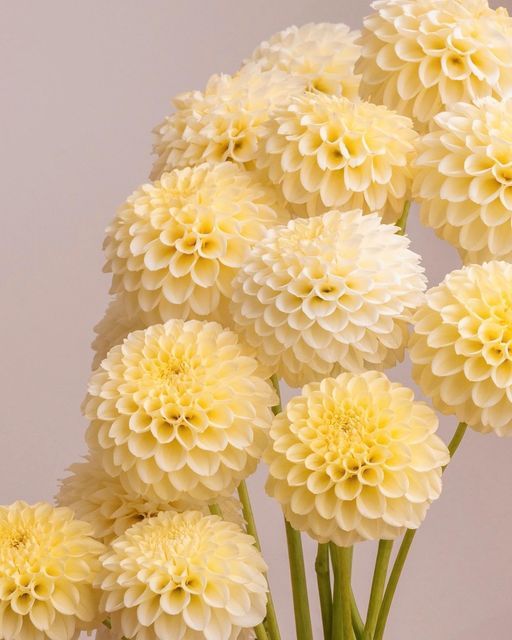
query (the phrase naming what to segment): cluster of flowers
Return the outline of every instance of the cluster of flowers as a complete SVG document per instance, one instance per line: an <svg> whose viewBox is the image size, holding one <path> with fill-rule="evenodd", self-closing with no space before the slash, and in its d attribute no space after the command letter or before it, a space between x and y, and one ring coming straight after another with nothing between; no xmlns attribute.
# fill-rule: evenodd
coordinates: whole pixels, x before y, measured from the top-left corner
<svg viewBox="0 0 512 640"><path fill-rule="evenodd" d="M263 458L269 465L267 492L281 504L288 523L319 541L345 547L362 540L393 539L421 524L431 503L441 494L441 472L450 459L448 449L436 433L439 422L433 409L382 372L402 359L408 345L416 382L440 412L454 415L477 431L512 435L512 265L505 261L512 256L512 97L511 19L504 10L491 10L485 0L377 0L361 35L342 24L313 24L287 29L260 45L236 74L212 76L205 89L175 97L175 112L156 128L155 161L150 181L130 194L106 231L106 271L112 273L112 301L96 330L94 366L82 412L91 423L87 431L88 457L62 483L57 507L19 503L0 509L0 639L5 640L71 640L108 620L114 638L145 640L233 640L252 637L268 624L266 566L236 493ZM403 232L405 212L411 197L420 200L422 220L458 249L466 265L429 290L419 259ZM277 416L272 411L279 401L271 379L278 377L301 390Z"/></svg>

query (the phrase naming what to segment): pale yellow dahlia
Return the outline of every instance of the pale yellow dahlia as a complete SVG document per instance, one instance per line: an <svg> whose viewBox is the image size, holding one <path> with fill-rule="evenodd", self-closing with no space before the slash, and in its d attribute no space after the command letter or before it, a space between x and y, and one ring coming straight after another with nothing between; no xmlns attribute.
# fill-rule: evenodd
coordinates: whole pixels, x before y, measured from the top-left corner
<svg viewBox="0 0 512 640"><path fill-rule="evenodd" d="M411 185L411 165L415 157L416 134L409 119L390 111L385 107L365 102L352 102L346 98L313 92L292 99L287 105L276 110L274 119L267 124L268 135L262 152L258 159L258 166L267 171L271 182L280 185L287 201L305 206L308 215L316 215L334 207L361 208L366 212L382 210L385 222L394 222L399 218Z"/></svg>
<svg viewBox="0 0 512 640"><path fill-rule="evenodd" d="M421 216L423 223L434 228L437 234L456 246L466 262L479 262L495 258L512 259L512 99L498 101L493 98L486 98L474 105L459 103L452 106L449 111L439 114L435 119L436 126L431 133L423 137L417 162L418 170L414 184L415 195L422 201Z"/></svg>
<svg viewBox="0 0 512 640"><path fill-rule="evenodd" d="M376 368L393 366L403 355L410 317L422 300L426 282L418 255L409 250L409 239L395 233L397 227L381 224L378 214L365 215L359 210L345 212L333 211L315 218L295 219L286 226L273 229L253 249L249 258L236 278L231 309L236 327L246 341L258 350L258 358L275 370L293 387L344 371L359 372L369 367Z"/></svg>
<svg viewBox="0 0 512 640"><path fill-rule="evenodd" d="M364 97L415 118L421 128L426 128L428 122L446 106L460 101L469 102L488 96L504 97L512 92L512 58L510 54L510 39L512 35L512 20L505 9L491 10L486 0L380 0L371 4L376 12L365 19L362 39L363 54L355 69L362 74L361 90Z"/></svg>
<svg viewBox="0 0 512 640"><path fill-rule="evenodd" d="M264 573L267 567L251 536L246 535L234 524L226 522L215 516L204 516L195 510L180 514L165 512L135 525L113 543L112 550L103 556L104 576L101 586L105 593L104 600L105 609L110 613L114 631L134 640L238 640L242 631L261 623L265 615L267 585Z"/></svg>
<svg viewBox="0 0 512 640"><path fill-rule="evenodd" d="M364 539L394 539L406 529L419 527L431 502L440 496L442 467L450 461L447 448L435 432L439 424L435 412L424 403L415 401L412 390L390 381L383 373L369 371L359 375L346 373L307 385L300 396L292 398L285 410L275 418L271 428L271 446L264 457L270 466L267 492L281 503L286 518L294 528L306 532L321 543L331 541L342 547Z"/></svg>
<svg viewBox="0 0 512 640"><path fill-rule="evenodd" d="M426 301L418 310L414 318L414 332L411 339L410 356L413 363L413 376L425 394L432 399L434 406L445 414L454 414L474 429L483 433L494 431L500 436L512 436L512 263L493 261L480 265L471 265L449 273L442 283L427 292Z"/></svg>
<svg viewBox="0 0 512 640"><path fill-rule="evenodd" d="M300 93L305 89L306 80L278 70L263 71L255 64L249 64L233 76L222 74L211 77L204 92L195 91L178 96L174 101L176 112L164 120L154 131L156 138L153 151L157 157L151 175L152 179L159 178L163 173L172 169L198 165L204 162L213 163L231 161L250 166L255 159L264 130L264 124L278 105L288 100L290 95Z"/></svg>
<svg viewBox="0 0 512 640"><path fill-rule="evenodd" d="M352 31L347 25L340 23L309 23L300 27L292 26L275 34L268 40L260 44L251 56L250 61L256 62L262 70L280 69L292 75L307 79L307 88L330 94L341 95L354 100L358 97L360 77L355 74L354 67L361 53L361 47L354 42L361 34L357 31Z"/></svg>
<svg viewBox="0 0 512 640"><path fill-rule="evenodd" d="M91 420L87 435L90 448L110 475L119 478L130 491L161 502L189 499L200 501L217 500L218 496L230 496L240 481L254 471L266 445L272 415L271 408L276 402L275 393L261 374L259 364L234 333L213 322L171 320L165 324L134 332L110 351L90 380L89 394L84 403L84 415Z"/></svg>
<svg viewBox="0 0 512 640"><path fill-rule="evenodd" d="M73 519L73 512L66 508L55 508L45 503L30 505L20 501L8 506L0 506L0 639L5 640L76 640L81 630L94 628L102 618L99 603L99 592L93 585L101 566L99 559L104 549L102 544L93 539L90 524Z"/></svg>
<svg viewBox="0 0 512 640"><path fill-rule="evenodd" d="M262 183L256 174L247 171L233 163L226 162L212 166L205 165L165 173L158 181L144 185L132 194L118 212L108 229L104 247L107 258L105 270L113 272L112 293L122 293L129 306L128 316L137 315L139 310L156 315L163 321L173 318L208 317L221 320L230 296L233 277L245 260L251 245L262 237L269 226L288 219L282 199L272 185Z"/></svg>

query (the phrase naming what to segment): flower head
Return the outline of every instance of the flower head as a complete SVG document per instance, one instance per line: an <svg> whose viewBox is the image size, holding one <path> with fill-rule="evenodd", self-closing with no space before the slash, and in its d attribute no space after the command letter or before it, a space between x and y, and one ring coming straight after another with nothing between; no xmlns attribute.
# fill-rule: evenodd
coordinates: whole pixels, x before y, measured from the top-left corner
<svg viewBox="0 0 512 640"><path fill-rule="evenodd" d="M158 501L192 500L199 501L216 500L218 496L230 496L240 481L253 472L266 445L272 415L271 407L277 402L272 388L260 374L259 364L233 332L223 329L218 323L172 320L166 323L131 333L124 342L111 350L91 378L88 397L84 404L84 413L91 421L87 438L92 451L97 455L109 475L120 478L130 491Z"/></svg>
<svg viewBox="0 0 512 640"><path fill-rule="evenodd" d="M265 457L270 466L267 492L281 503L286 518L296 529L304 531L320 542L331 541L342 547L364 539L392 539L401 534L405 528L417 528L424 518L429 505L441 494L441 468L449 462L449 453L441 439L435 435L438 423L435 413L425 403L415 402L412 390L388 380L384 374L372 370L359 375L345 374L307 385L300 396L292 398L285 411L275 418L271 428L271 445Z"/></svg>
<svg viewBox="0 0 512 640"><path fill-rule="evenodd" d="M271 181L280 185L288 202L305 205L308 215L316 215L334 207L362 208L365 212L383 210L385 222L394 222L400 217L412 178L410 167L415 155L416 134L409 119L390 111L385 107L365 102L352 102L345 98L318 93L309 93L294 98L286 105L276 110L275 117L267 125L268 132L264 149L258 159L258 166L266 170Z"/></svg>
<svg viewBox="0 0 512 640"><path fill-rule="evenodd" d="M111 615L113 629L134 640L140 640L150 637L156 640L191 640L199 638L222 640L235 640L242 631L260 623L265 615L267 585L264 574L266 565L252 538L241 531L236 525L226 522L215 516L204 516L195 510L180 514L165 512L135 525L113 543L112 550L103 556L104 576L101 586L105 593L105 608Z"/></svg>
<svg viewBox="0 0 512 640"><path fill-rule="evenodd" d="M29 505L21 501L8 506L0 506L0 637L4 640L32 639L37 640L76 640L81 630L94 628L101 619L98 591L92 586L100 567L99 557L104 550L103 545L91 537L92 532L89 524L74 519L71 509L53 507L44 503Z"/></svg>
<svg viewBox="0 0 512 640"><path fill-rule="evenodd" d="M512 259L512 98L502 101L486 98L473 105L462 103L455 104L449 110L436 116L434 131L423 137L417 162L418 170L414 185L415 192L422 201L421 213L422 221L435 229L436 233L456 246L466 262L479 262L494 258Z"/></svg>
<svg viewBox="0 0 512 640"><path fill-rule="evenodd" d="M418 310L414 318L414 332L411 339L410 356L413 363L413 377L427 396L431 398L435 407L446 414L453 414L476 430L484 433L493 431L502 436L512 436L512 263L494 261L479 265L471 265L449 273L442 283L427 292L426 301Z"/></svg>
<svg viewBox="0 0 512 640"><path fill-rule="evenodd" d="M422 301L426 282L419 261L419 256L408 249L409 239L395 233L397 227L381 224L378 214L365 215L359 210L344 212L333 211L315 218L292 220L287 226L274 228L254 247L248 260L241 269L235 282L231 310L236 327L248 343L257 349L259 359L273 368L293 387L345 370L359 372L370 366L376 368L391 366L402 356L407 334L407 325L414 310Z"/></svg>

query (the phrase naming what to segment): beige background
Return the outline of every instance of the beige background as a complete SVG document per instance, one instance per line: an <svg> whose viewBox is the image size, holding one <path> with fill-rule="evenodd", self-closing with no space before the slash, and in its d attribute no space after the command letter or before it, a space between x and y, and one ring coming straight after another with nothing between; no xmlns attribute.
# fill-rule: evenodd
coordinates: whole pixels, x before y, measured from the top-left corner
<svg viewBox="0 0 512 640"><path fill-rule="evenodd" d="M356 28L370 3L356 0L110 0L105 2L62 0L2 0L0 32L2 76L1 125L1 302L1 412L0 504L19 498L50 501L64 469L84 452L82 440L85 425L79 410L89 372L92 327L101 316L107 301L108 278L102 274L102 232L118 205L147 175L150 165L151 128L169 111L169 99L179 91L202 87L212 72L231 72L259 41L289 24L311 21L346 21ZM512 441L470 433L446 476L444 496L434 506L418 537L397 595L387 637L391 640L468 640L511 638L512 554ZM264 470L251 480L266 556L271 566L271 579L282 620L283 640L293 638L291 599L280 515L275 505L263 495ZM413 214L410 229L414 248L423 254L431 285L459 263L453 251L420 226ZM363 607L375 545L363 544L356 549L356 587ZM441 434L448 439L453 431L454 420L443 418ZM391 375L408 383L408 368L406 364ZM320 629L315 590L311 592L318 639Z"/></svg>

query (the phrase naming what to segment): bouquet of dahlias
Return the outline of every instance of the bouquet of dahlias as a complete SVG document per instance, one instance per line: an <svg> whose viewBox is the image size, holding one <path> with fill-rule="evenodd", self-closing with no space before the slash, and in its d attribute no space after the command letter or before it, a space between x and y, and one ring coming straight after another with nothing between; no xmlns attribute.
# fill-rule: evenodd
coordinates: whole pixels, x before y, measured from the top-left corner
<svg viewBox="0 0 512 640"><path fill-rule="evenodd" d="M441 477L468 426L483 433L512 436L512 94L512 20L504 9L492 10L485 0L377 0L361 34L341 24L313 24L286 29L260 45L234 75L214 75L204 88L174 98L174 112L157 127L151 181L136 189L119 209L105 234L106 271L112 273L112 300L95 330L93 370L82 412L88 420L86 460L73 464L57 495L58 505L17 503L0 508L0 640L73 640L83 629L114 640L281 640L280 633L245 480L262 461L268 466L267 493L281 505L285 520L297 640L313 639L301 537L302 533L318 542L316 569L324 640L382 640L396 586L416 532L441 490ZM464 265L428 291L420 257L410 249L405 225L412 199L419 201L421 220L458 249ZM436 435L438 420L435 410L383 372L401 360L408 349L416 382L438 412L457 415L460 422L448 446ZM367 540L379 543L368 603L356 603L350 583L353 546ZM279 381L300 389L282 408Z"/></svg>

